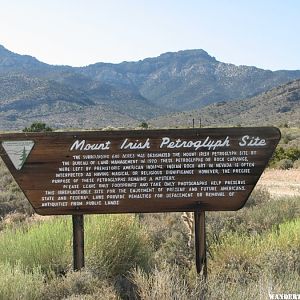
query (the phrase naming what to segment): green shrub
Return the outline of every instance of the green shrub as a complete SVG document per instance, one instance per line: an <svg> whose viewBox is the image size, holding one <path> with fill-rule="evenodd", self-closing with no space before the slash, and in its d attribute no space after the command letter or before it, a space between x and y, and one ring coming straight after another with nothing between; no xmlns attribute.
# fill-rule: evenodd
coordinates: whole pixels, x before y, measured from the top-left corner
<svg viewBox="0 0 300 300"><path fill-rule="evenodd" d="M12 266L19 262L24 266L30 269L39 266L45 272L53 271L57 273L64 273L69 268L72 259L71 244L71 229L70 222L65 218L53 218L43 222L37 222L32 224L26 223L22 226L4 229L0 234L0 261L5 262L9 262Z"/></svg>
<svg viewBox="0 0 300 300"><path fill-rule="evenodd" d="M115 276L124 274L129 271L132 267L137 266L144 268L148 268L150 259L152 252L151 242L145 230L140 225L137 218L132 215L102 215L90 216L86 218L86 265L101 278L110 278Z"/></svg>
<svg viewBox="0 0 300 300"><path fill-rule="evenodd" d="M141 128L146 129L149 127L148 123L144 121L140 124L140 126Z"/></svg>
<svg viewBox="0 0 300 300"><path fill-rule="evenodd" d="M43 299L42 295L44 276L39 268L34 268L30 270L30 271L19 264L12 266L6 263L0 263L0 299L7 300L33 300L37 299L38 300Z"/></svg>
<svg viewBox="0 0 300 300"><path fill-rule="evenodd" d="M97 215L85 217L85 226L86 242L85 249L87 266L91 268L99 276L111 277L125 273L135 265L147 268L152 251L150 242L146 233L141 227L135 217L131 215ZM18 261L23 265L29 268L40 266L44 272L64 273L70 268L72 260L72 235L70 217L54 217L47 221L30 224L25 224L16 228L8 228L0 232L0 261L7 261L13 265Z"/></svg>
<svg viewBox="0 0 300 300"><path fill-rule="evenodd" d="M275 200L271 199L264 204L241 211L241 218L243 219L241 228L236 228L238 232L244 232L250 234L261 234L266 231L270 230L274 227L276 227L285 222L294 220L300 216L300 197L295 197L293 198L284 198Z"/></svg>
<svg viewBox="0 0 300 300"><path fill-rule="evenodd" d="M23 130L23 132L49 132L53 131L52 128L51 128L44 123L42 122L35 122L31 124L30 127L25 127Z"/></svg>
<svg viewBox="0 0 300 300"><path fill-rule="evenodd" d="M261 234L266 231L270 230L275 226L279 226L281 223L294 220L300 216L300 201L299 197L289 198L283 198L275 200L271 198L268 198L268 193L265 198L263 190L259 189L256 195L253 195L256 200L250 200L257 203L257 205L250 204L250 207L246 207L236 212L207 212L207 226L208 240L209 244L214 243L219 243L226 234L231 233L235 233L245 235Z"/></svg>
<svg viewBox="0 0 300 300"><path fill-rule="evenodd" d="M299 159L300 159L300 148L296 147L292 147L285 149L282 147L277 147L269 164L271 167L275 167L276 169L277 165L279 168L284 166L286 168L284 169L291 168L293 163L293 162ZM280 163L279 166L278 165L278 163Z"/></svg>
<svg viewBox="0 0 300 300"><path fill-rule="evenodd" d="M209 267L212 275L225 281L236 281L242 284L246 284L254 280L258 280L260 274L264 271L269 274L280 271L280 274L300 273L300 218L280 225L268 233L255 236L250 236L233 233L229 233L220 243L211 245L212 257ZM281 260L278 253L285 253ZM277 256L277 260L273 259Z"/></svg>
<svg viewBox="0 0 300 300"><path fill-rule="evenodd" d="M290 147L292 148L289 148L285 150L285 154L286 158L291 160L294 161L298 159L300 159L300 149L298 148Z"/></svg>

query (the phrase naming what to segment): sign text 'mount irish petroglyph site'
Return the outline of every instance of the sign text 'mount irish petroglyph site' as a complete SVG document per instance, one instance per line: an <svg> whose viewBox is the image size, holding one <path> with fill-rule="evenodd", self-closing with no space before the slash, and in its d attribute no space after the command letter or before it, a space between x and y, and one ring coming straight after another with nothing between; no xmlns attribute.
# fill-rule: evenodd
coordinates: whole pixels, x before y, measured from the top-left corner
<svg viewBox="0 0 300 300"><path fill-rule="evenodd" d="M243 206L267 164L280 138L280 131L275 128L268 127L264 128L230 128L122 131L96 131L76 132L1 134L1 156L7 166L37 213L45 215L59 214L143 212L191 211L204 210L236 210Z"/></svg>

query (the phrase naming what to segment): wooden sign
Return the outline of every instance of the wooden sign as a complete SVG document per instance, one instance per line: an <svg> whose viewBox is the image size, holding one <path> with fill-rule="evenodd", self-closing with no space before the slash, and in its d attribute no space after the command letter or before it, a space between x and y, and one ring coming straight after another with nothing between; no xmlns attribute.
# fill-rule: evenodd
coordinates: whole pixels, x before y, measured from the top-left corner
<svg viewBox="0 0 300 300"><path fill-rule="evenodd" d="M149 212L238 210L243 206L267 164L280 138L280 131L276 128L268 127L266 128L224 128L202 129L166 130L115 131L100 131L0 134L1 157L37 213L44 215L102 213Z"/></svg>

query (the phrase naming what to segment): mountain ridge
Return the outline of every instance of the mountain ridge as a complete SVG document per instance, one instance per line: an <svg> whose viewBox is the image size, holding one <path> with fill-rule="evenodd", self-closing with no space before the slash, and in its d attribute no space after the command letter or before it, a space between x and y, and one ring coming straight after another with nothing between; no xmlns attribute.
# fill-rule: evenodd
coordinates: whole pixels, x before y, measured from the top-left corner
<svg viewBox="0 0 300 300"><path fill-rule="evenodd" d="M169 127L176 128L192 126L192 121L197 122L197 127L200 122L202 126L210 127L219 126L269 126L273 125L282 126L284 125L300 127L300 79L298 79L264 92L254 97L245 99L228 102L221 102L213 104L197 110L188 111L167 115L149 120L149 125L156 127Z"/></svg>
<svg viewBox="0 0 300 300"><path fill-rule="evenodd" d="M103 117L103 107L111 117L107 119L119 118L116 123L121 125L135 124L169 113L200 109L214 103L240 100L252 97L280 85L300 78L300 70L289 71L283 70L275 71L265 70L252 66L237 66L219 61L204 50L200 49L183 50L176 52L167 52L157 56L133 62L124 62L117 64L100 62L82 67L48 65L31 56L15 54L0 45L0 103L1 107L0 122L2 128L20 128L22 123L15 122L17 119L26 115L41 119L46 118L54 128L58 124L52 124L49 112L53 113L53 123L58 123L62 126L69 127L70 118L66 118L60 122L57 116L63 111L74 116L78 115L79 119L88 118L91 111L93 116L97 112ZM97 121L87 123L97 127L104 123L96 117ZM14 94L13 84L19 95ZM29 91L25 83L29 83ZM122 119L126 120L123 124Z"/></svg>

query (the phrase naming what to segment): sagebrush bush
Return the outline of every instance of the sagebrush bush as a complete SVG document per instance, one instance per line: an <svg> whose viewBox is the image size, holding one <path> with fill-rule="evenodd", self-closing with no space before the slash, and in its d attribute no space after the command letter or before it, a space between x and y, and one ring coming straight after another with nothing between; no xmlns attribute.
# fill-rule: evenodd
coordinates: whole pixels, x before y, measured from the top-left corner
<svg viewBox="0 0 300 300"><path fill-rule="evenodd" d="M17 212L25 213L29 215L33 214L33 210L29 202L24 195L16 183L1 159L0 160L0 218L5 216L5 215L10 213Z"/></svg>
<svg viewBox="0 0 300 300"><path fill-rule="evenodd" d="M139 269L132 272L132 280L136 286L137 292L137 299L150 300L168 300L172 299L185 300L197 300L201 299L218 300L240 300L269 299L269 293L280 293L287 291L297 292L299 289L299 282L300 276L296 273L283 274L280 279L274 278L267 273L261 271L255 280L251 280L246 283L241 284L239 280L243 275L236 273L236 279L231 273L231 281L209 274L207 281L205 281L200 277L196 276L194 272L191 277L182 277L178 275L180 271L176 265L165 265L165 267L153 269L149 274Z"/></svg>
<svg viewBox="0 0 300 300"><path fill-rule="evenodd" d="M190 268L193 263L193 242L190 247L188 246L189 240L189 230L183 221L180 213L162 213L158 214L146 214L140 219L146 229L150 234L151 239L154 243L154 262L158 265L165 261L179 266L183 272L185 268Z"/></svg>
<svg viewBox="0 0 300 300"><path fill-rule="evenodd" d="M98 215L85 217L85 231L86 237L85 250L87 266L91 268L98 276L111 277L125 273L134 266L138 265L144 268L148 267L152 250L150 241L145 231L139 224L137 219L132 215ZM64 274L71 267L72 259L72 242L71 217L54 217L46 221L26 224L14 228L7 228L0 232L0 261L7 261L12 264L19 262L23 265L30 268L37 266L41 266L42 270L47 273L52 271L58 274Z"/></svg>
<svg viewBox="0 0 300 300"><path fill-rule="evenodd" d="M252 280L247 284L240 284L236 279L231 281L226 281L211 277L205 286L206 295L206 299L239 300L251 300L255 299L260 300L269 299L269 293L283 293L283 291L290 291L294 292L299 290L299 275L295 273L291 273L286 275L281 276L280 280L276 278L272 278L268 273L261 272L257 280Z"/></svg>
<svg viewBox="0 0 300 300"><path fill-rule="evenodd" d="M293 161L289 159L283 159L279 161L275 164L276 169L277 168L278 169L285 170L293 168Z"/></svg>
<svg viewBox="0 0 300 300"><path fill-rule="evenodd" d="M236 280L243 284L259 279L260 274L263 270L270 274L275 270L272 269L278 270L278 263L281 263L281 273L290 273L299 272L300 266L300 261L296 258L300 256L300 218L280 225L261 235L253 236L242 235L234 233L229 234L218 244L211 245L212 259L209 265L212 274L217 277L221 277L225 281L231 281ZM274 253L285 252L285 256L273 264L271 259L274 258ZM285 261L283 258L289 258Z"/></svg>
<svg viewBox="0 0 300 300"><path fill-rule="evenodd" d="M0 263L0 299L7 300L38 300L42 299L43 284L44 280L44 276L41 271L38 267L30 269L24 267L20 264L16 264L12 266L6 263Z"/></svg>
<svg viewBox="0 0 300 300"><path fill-rule="evenodd" d="M146 273L142 270L138 269L132 272L132 282L136 285L137 293L140 299L147 300L167 300L171 299L178 300L185 300L200 299L201 289L191 289L188 284L180 275L180 271L177 265L172 266L166 263L161 269L154 268L151 273Z"/></svg>
<svg viewBox="0 0 300 300"><path fill-rule="evenodd" d="M295 160L293 164L293 168L298 169L300 169L300 159L296 160Z"/></svg>
<svg viewBox="0 0 300 300"><path fill-rule="evenodd" d="M120 214L121 215L104 215L90 216L86 218L86 263L89 268L100 277L105 278L110 278L115 276L124 274L129 271L132 267L137 266L144 268L148 268L149 266L152 250L151 242L147 233L140 225L136 217L128 214L124 215Z"/></svg>
<svg viewBox="0 0 300 300"><path fill-rule="evenodd" d="M273 227L278 226L282 223L296 219L300 216L300 197L293 197L289 198L271 199L263 204L240 211L243 221L242 225L245 229L243 231L249 234L260 234L264 232L272 229ZM240 228L237 228L238 233Z"/></svg>
<svg viewBox="0 0 300 300"><path fill-rule="evenodd" d="M68 218L52 218L44 222L26 223L22 226L13 227L9 227L0 232L0 253L2 254L0 257L0 261L4 262L6 261L13 265L19 262L24 266L28 268L33 268L39 266L45 272L63 273L68 269L71 264L72 259L71 244L71 225Z"/></svg>
<svg viewBox="0 0 300 300"><path fill-rule="evenodd" d="M6 215L5 216L1 221L0 219L0 231L4 229L4 228L13 227L20 225L24 222L26 222L28 218L26 217L29 217L25 214L23 213L19 213L15 212L17 213L10 213Z"/></svg>
<svg viewBox="0 0 300 300"><path fill-rule="evenodd" d="M282 147L277 147L272 158L272 162L281 161L279 160L285 159L289 159L293 161L294 161L300 158L300 149L297 147L290 147L285 149Z"/></svg>
<svg viewBox="0 0 300 300"><path fill-rule="evenodd" d="M221 240L223 236L229 233L234 233L246 235L260 234L284 222L298 218L300 215L300 197L274 199L262 196L260 200L254 200L258 205L250 205L250 207L241 209L241 210L234 212L211 212L207 213L207 230L209 243L217 243ZM258 194L263 195L263 192ZM263 199L266 199L265 203Z"/></svg>
<svg viewBox="0 0 300 300"><path fill-rule="evenodd" d="M105 280L101 280L97 277L87 270L82 270L78 272L69 271L65 276L52 278L45 284L42 291L42 295L41 299L46 300L74 299L102 299L115 300L119 299L118 295L113 286Z"/></svg>
<svg viewBox="0 0 300 300"><path fill-rule="evenodd" d="M271 196L268 190L264 188L258 187L256 187L252 192L249 197L247 201L244 206L245 207L249 207L254 206L270 201L271 197Z"/></svg>

